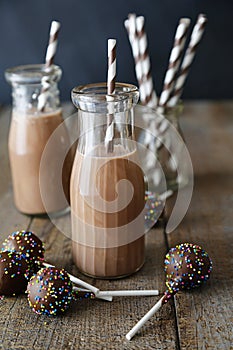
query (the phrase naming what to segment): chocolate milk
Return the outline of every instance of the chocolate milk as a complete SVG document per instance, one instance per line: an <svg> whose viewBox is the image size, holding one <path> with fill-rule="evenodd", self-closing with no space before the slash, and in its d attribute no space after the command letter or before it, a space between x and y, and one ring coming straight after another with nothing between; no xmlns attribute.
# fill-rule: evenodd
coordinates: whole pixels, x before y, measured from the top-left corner
<svg viewBox="0 0 233 350"><path fill-rule="evenodd" d="M51 146L47 154L46 161L46 167L43 168L39 179L40 164L43 151L47 142L54 131L63 121L61 109L56 110L56 111L45 113L34 110L24 114L13 110L12 119L9 136L9 154L13 184L15 205L19 211L28 214L43 214L47 212L57 212L65 209L69 203L67 203L69 188L69 181L72 163L71 154L67 155L62 172L62 182L59 176L59 157L65 158L64 153L66 149L68 141L68 133L64 125L59 128L59 132ZM58 186L61 181L64 191L61 191ZM41 188L43 192L43 199L41 195Z"/></svg>
<svg viewBox="0 0 233 350"><path fill-rule="evenodd" d="M106 154L106 150L104 146L97 146L94 150L93 154L84 157L77 149L71 177L71 202L73 258L78 268L84 273L95 277L106 278L122 277L130 274L138 270L144 264L144 215L142 214L145 203L144 194L145 194L144 181L144 177L141 169L137 162L136 150L127 153L121 145L115 146L113 153ZM133 222L137 219L136 224Z"/></svg>

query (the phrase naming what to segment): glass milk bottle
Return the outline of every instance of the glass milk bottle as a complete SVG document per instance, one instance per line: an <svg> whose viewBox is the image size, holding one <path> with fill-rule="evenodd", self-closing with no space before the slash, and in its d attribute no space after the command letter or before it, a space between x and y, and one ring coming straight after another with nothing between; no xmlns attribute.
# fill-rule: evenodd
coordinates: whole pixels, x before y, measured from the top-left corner
<svg viewBox="0 0 233 350"><path fill-rule="evenodd" d="M148 181L148 187L153 191L159 193L163 193L166 189L175 191L186 186L191 181L192 167L190 167L190 158L179 123L179 117L183 109L182 104L181 103L171 108L166 108L165 113L160 112L147 106L137 105L135 109L135 125L139 127L136 130L137 141L145 147L140 148L140 154L142 161L142 165Z"/></svg>
<svg viewBox="0 0 233 350"><path fill-rule="evenodd" d="M189 183L192 169L190 169L189 164L187 157L187 150L183 133L180 127L180 123L179 119L183 111L183 105L181 101L173 107L168 107L165 111L164 116L169 123L161 138L162 138L163 144L158 150L158 159L163 169L166 176L167 183L168 189L174 190L185 187Z"/></svg>
<svg viewBox="0 0 233 350"><path fill-rule="evenodd" d="M66 157L69 140L69 136L67 130L64 125L62 115L57 84L61 77L62 73L60 67L54 65L46 69L44 65L26 65L8 69L5 73L6 80L11 84L13 104L8 146L13 186L15 205L20 212L27 214L63 213L68 207L69 185L70 173L72 164L70 154ZM50 147L45 148L46 144L56 129L56 135ZM41 168L41 160L45 150L46 164ZM61 169L60 159L65 159L63 167Z"/></svg>
<svg viewBox="0 0 233 350"><path fill-rule="evenodd" d="M133 273L140 269L144 262L145 241L144 230L144 218L145 192L144 175L140 166L136 144L134 140L133 117L134 107L138 100L138 89L133 85L117 83L114 95L107 95L107 87L105 83L100 83L73 88L72 93L73 104L78 108L78 115L80 126L80 134L71 176L70 194L71 200L72 235L72 247L74 262L81 271L88 275L100 278L119 278ZM113 141L109 135L109 131L113 136Z"/></svg>

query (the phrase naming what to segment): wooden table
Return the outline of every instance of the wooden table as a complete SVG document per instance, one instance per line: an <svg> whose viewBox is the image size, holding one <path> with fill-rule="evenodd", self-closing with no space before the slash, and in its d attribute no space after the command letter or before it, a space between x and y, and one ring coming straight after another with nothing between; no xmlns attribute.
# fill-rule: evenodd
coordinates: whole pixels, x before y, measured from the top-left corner
<svg viewBox="0 0 233 350"><path fill-rule="evenodd" d="M49 220L25 216L16 211L13 204L12 191L7 151L7 140L10 117L9 108L0 108L0 234L1 241L13 231L19 229L32 229L45 243L47 260L102 289L158 288L162 294L165 287L163 265L164 256L168 249L178 243L187 241L199 244L205 248L213 260L213 272L210 280L202 287L191 292L178 293L172 301L159 310L134 338L130 343L125 339L125 335L130 329L160 297L126 297L116 298L111 302L89 300L73 303L71 308L63 316L55 317L40 316L30 311L25 294L15 297L4 297L0 302L0 349L8 350L15 349L86 349L90 350L101 349L146 349L233 349L232 324L232 293L233 271L232 266L233 236L233 219L232 215L233 201L233 102L186 102L182 122L182 126L194 167L195 181L193 197L187 214L177 229L168 235L164 233L163 227L152 229L147 236L147 253L146 262L141 271L131 277L116 281L90 279L81 275L73 264L71 256L71 240L61 234ZM167 214L173 201L169 200ZM64 224L66 225L66 219L62 218Z"/></svg>

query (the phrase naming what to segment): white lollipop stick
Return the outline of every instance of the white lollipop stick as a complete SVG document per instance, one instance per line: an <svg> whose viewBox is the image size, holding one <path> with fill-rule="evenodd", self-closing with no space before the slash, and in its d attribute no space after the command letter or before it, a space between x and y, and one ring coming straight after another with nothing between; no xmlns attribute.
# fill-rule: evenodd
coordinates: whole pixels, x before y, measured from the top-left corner
<svg viewBox="0 0 233 350"><path fill-rule="evenodd" d="M127 340L131 340L134 336L148 320L161 308L164 303L164 295L147 313L143 316L131 330L127 333L126 338Z"/></svg>
<svg viewBox="0 0 233 350"><path fill-rule="evenodd" d="M92 292L88 289L82 288L74 286L73 285L73 290L76 291L88 292Z"/></svg>
<svg viewBox="0 0 233 350"><path fill-rule="evenodd" d="M120 296L152 296L159 295L159 291L157 290L120 290L118 291L101 291L97 292L96 296L113 296L111 297Z"/></svg>
<svg viewBox="0 0 233 350"><path fill-rule="evenodd" d="M163 201L164 201L168 198L173 195L174 192L171 190L167 190L169 191L166 191L159 195L159 199Z"/></svg>
<svg viewBox="0 0 233 350"><path fill-rule="evenodd" d="M92 291L96 296L99 290L99 289L80 279L68 273L67 273L69 277L72 282L85 288L91 291ZM108 301L112 301L112 297L110 296L97 296L98 298L103 299ZM43 261L43 265L46 267L53 267L55 266L48 263L44 262Z"/></svg>

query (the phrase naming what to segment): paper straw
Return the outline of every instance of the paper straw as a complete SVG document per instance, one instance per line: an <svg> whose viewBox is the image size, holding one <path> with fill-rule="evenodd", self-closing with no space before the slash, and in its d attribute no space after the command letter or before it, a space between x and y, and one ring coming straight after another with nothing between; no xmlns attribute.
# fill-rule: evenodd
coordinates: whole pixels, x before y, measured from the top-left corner
<svg viewBox="0 0 233 350"><path fill-rule="evenodd" d="M46 103L47 100L49 96L49 92L50 86L49 77L45 76L44 76L41 81L42 88L40 93L38 97L38 103L37 107L39 111L44 111Z"/></svg>
<svg viewBox="0 0 233 350"><path fill-rule="evenodd" d="M60 23L56 21L52 21L50 30L49 41L46 54L45 61L45 69L49 69L52 66L56 52L58 39L57 40L60 27ZM38 106L37 106L39 111L43 111L45 107L49 94L50 84L49 79L50 78L46 76L42 78L42 88L39 96L38 97Z"/></svg>
<svg viewBox="0 0 233 350"><path fill-rule="evenodd" d="M91 291L96 295L98 293L99 289L80 279L68 273L67 273L69 277L72 282L85 288ZM108 301L112 301L112 297L110 296L101 296L98 298L103 299ZM41 263L46 267L54 267L54 265L52 265L46 262Z"/></svg>
<svg viewBox="0 0 233 350"><path fill-rule="evenodd" d="M163 88L159 102L159 106L165 107L169 99L174 86L174 85L176 74L179 68L185 43L187 38L187 34L190 23L190 19L186 18L181 18L177 27L176 31L172 50L170 55L168 68L165 76Z"/></svg>
<svg viewBox="0 0 233 350"><path fill-rule="evenodd" d="M147 313L143 316L131 330L127 333L126 338L127 340L131 340L134 336L148 320L161 308L164 303L165 297L164 295Z"/></svg>
<svg viewBox="0 0 233 350"><path fill-rule="evenodd" d="M114 39L108 39L108 64L107 85L107 95L111 95L115 93L115 89L116 69L116 40ZM114 107L112 103L111 103L109 107L109 112L107 120L107 127L105 139L105 143L107 146L107 151L109 152L113 152L113 148L114 128ZM111 96L108 96L107 100L110 101L112 100Z"/></svg>
<svg viewBox="0 0 233 350"><path fill-rule="evenodd" d="M153 86L153 82L151 74L151 66L150 59L148 51L148 45L147 36L145 30L145 20L143 16L140 16L136 18L136 27L137 35L139 43L139 49L140 59L142 67L142 71L143 73L140 84L143 87L141 88L142 92L140 97L142 105L146 105L154 109L157 105L158 100Z"/></svg>
<svg viewBox="0 0 233 350"><path fill-rule="evenodd" d="M53 63L56 52L58 40L58 35L60 27L60 23L56 21L52 21L50 30L49 41L46 54L45 63L46 68L50 67Z"/></svg>
<svg viewBox="0 0 233 350"><path fill-rule="evenodd" d="M151 76L150 57L149 59L147 37L145 32L144 21L144 16L135 17L137 16L134 14L129 14L127 19L124 23L125 27L127 30L130 43L135 64L135 72L139 87L140 99L141 103L150 107L155 108L157 104L157 98L156 93L153 87L153 81Z"/></svg>
<svg viewBox="0 0 233 350"><path fill-rule="evenodd" d="M96 295L99 296L113 296L111 297L120 296L152 296L159 295L159 291L157 290L120 290L118 291L98 291Z"/></svg>
<svg viewBox="0 0 233 350"><path fill-rule="evenodd" d="M143 74L142 64L140 59L139 42L137 35L136 22L136 15L134 14L129 14L127 19L124 23L125 27L127 30L130 43L135 64L135 72L139 87L140 98L142 97L141 96L145 95L143 88L144 90L144 88L141 83Z"/></svg>
<svg viewBox="0 0 233 350"><path fill-rule="evenodd" d="M176 81L174 90L171 98L168 102L167 105L170 107L174 107L178 102L182 94L184 86L186 80L192 63L196 54L197 48L199 44L204 33L205 27L207 20L207 19L204 14L200 14L194 27L192 32L190 41L187 49L182 63L181 66L180 72Z"/></svg>

